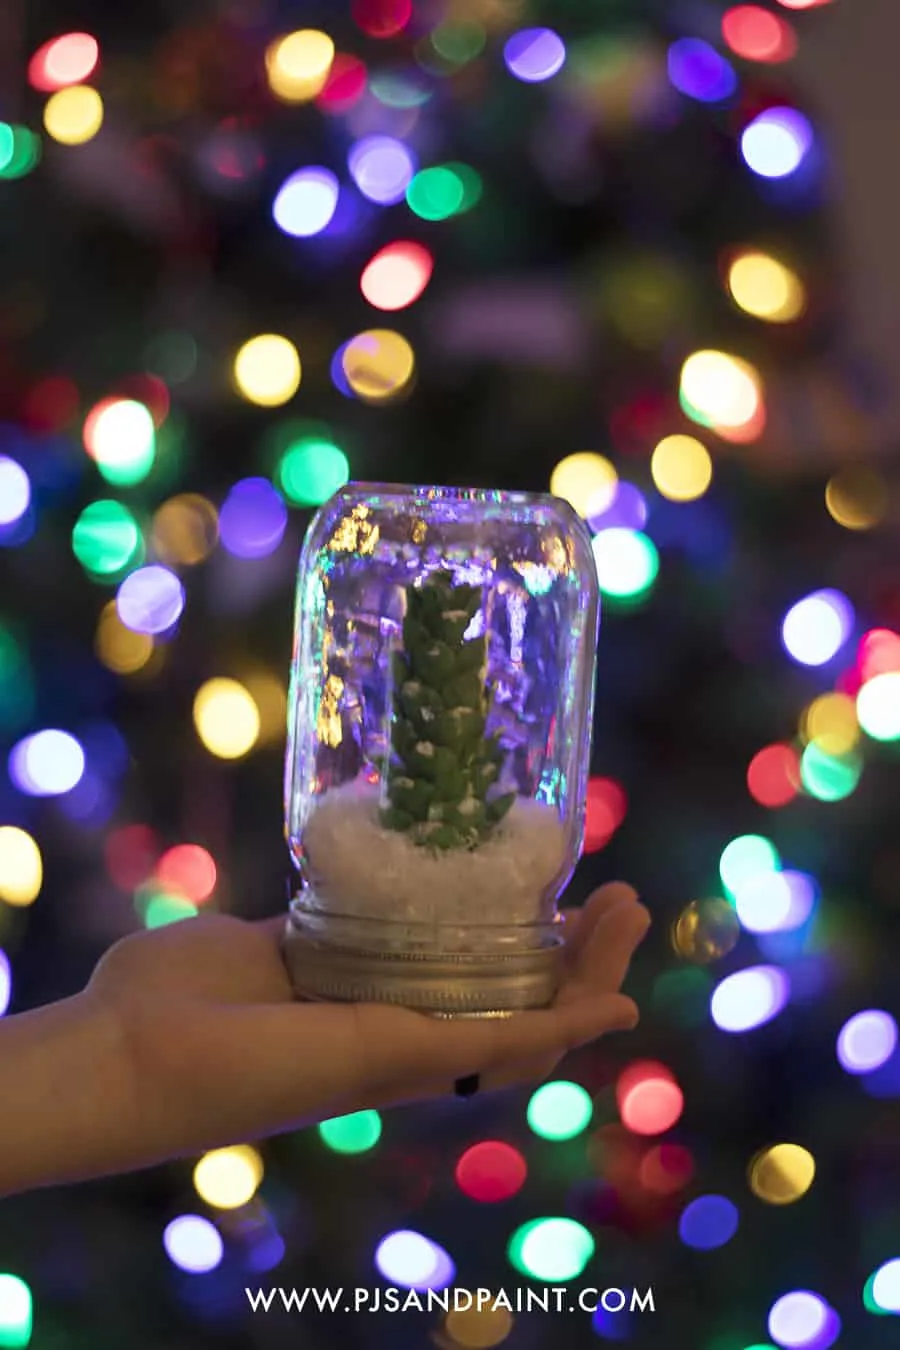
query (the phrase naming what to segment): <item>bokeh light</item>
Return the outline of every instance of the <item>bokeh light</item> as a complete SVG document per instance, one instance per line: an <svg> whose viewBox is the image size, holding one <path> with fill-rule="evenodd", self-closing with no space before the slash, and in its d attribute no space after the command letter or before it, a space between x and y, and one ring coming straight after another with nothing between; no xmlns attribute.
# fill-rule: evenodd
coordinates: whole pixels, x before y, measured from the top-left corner
<svg viewBox="0 0 900 1350"><path fill-rule="evenodd" d="M224 1245L221 1235L215 1225L206 1218L196 1215L182 1215L170 1222L164 1230L163 1241L165 1251L174 1265L189 1273L206 1273L215 1269L221 1262L224 1252Z"/></svg>
<svg viewBox="0 0 900 1350"><path fill-rule="evenodd" d="M13 524L25 515L31 502L31 484L25 469L17 461L6 455L0 455L0 527Z"/></svg>
<svg viewBox="0 0 900 1350"><path fill-rule="evenodd" d="M835 521L845 528L853 530L868 530L879 524L884 518L888 504L888 492L884 479L877 471L863 467L852 465L834 474L827 482L825 492L826 509Z"/></svg>
<svg viewBox="0 0 900 1350"><path fill-rule="evenodd" d="M266 54L266 67L268 82L273 93L283 102L296 103L311 101L322 91L328 78L335 55L334 41L324 32L311 28L290 33L272 43Z"/></svg>
<svg viewBox="0 0 900 1350"><path fill-rule="evenodd" d="M156 879L162 886L171 888L193 902L199 904L209 899L216 885L217 869L212 855L202 846L194 844L180 844L168 849L159 860L156 869Z"/></svg>
<svg viewBox="0 0 900 1350"><path fill-rule="evenodd" d="M247 560L268 557L282 543L288 520L288 510L279 492L266 478L247 478L234 485L222 505L219 515L219 530L222 546L233 556Z"/></svg>
<svg viewBox="0 0 900 1350"><path fill-rule="evenodd" d="M444 1331L454 1344L462 1347L466 1350L490 1350L504 1341L513 1329L513 1313L502 1305L494 1307L492 1303L487 1303L480 1307L476 1304L470 1308L451 1308L444 1321Z"/></svg>
<svg viewBox="0 0 900 1350"><path fill-rule="evenodd" d="M407 241L400 241L386 246L373 257L364 269L360 282L360 288L365 299L374 307L383 311L397 311L410 305L421 296L432 274L433 256L423 245Z"/></svg>
<svg viewBox="0 0 900 1350"><path fill-rule="evenodd" d="M522 1153L511 1145L498 1140L485 1140L471 1146L460 1156L455 1169L455 1180L461 1191L470 1198L481 1203L497 1203L508 1199L520 1191L527 1177L527 1163Z"/></svg>
<svg viewBox="0 0 900 1350"><path fill-rule="evenodd" d="M809 918L815 905L817 892L813 878L799 872L788 870L762 872L747 879L735 889L735 911L743 927L751 933L768 933L790 931L802 926Z"/></svg>
<svg viewBox="0 0 900 1350"><path fill-rule="evenodd" d="M140 529L132 512L120 502L113 500L99 500L88 505L79 515L72 532L72 546L75 556L87 572L102 577L119 573L142 552L142 538Z"/></svg>
<svg viewBox="0 0 900 1350"><path fill-rule="evenodd" d="M859 782L862 771L862 761L860 757L849 754L840 756L827 754L815 741L805 747L800 760L800 776L802 785L809 795L823 802L841 801L853 793Z"/></svg>
<svg viewBox="0 0 900 1350"><path fill-rule="evenodd" d="M593 775L589 780L587 791L583 848L585 853L595 852L606 846L624 819L627 811L627 797L621 785L614 780Z"/></svg>
<svg viewBox="0 0 900 1350"><path fill-rule="evenodd" d="M690 1183L694 1173L694 1163L690 1151L682 1145L667 1143L662 1143L652 1147L643 1156L639 1170L639 1181L644 1188L658 1195L671 1195L684 1188Z"/></svg>
<svg viewBox="0 0 900 1350"><path fill-rule="evenodd" d="M681 958L699 964L705 964L721 959L734 949L740 939L741 925L735 910L728 901L719 896L706 899L692 901L686 906L672 926L671 935L673 948Z"/></svg>
<svg viewBox="0 0 900 1350"><path fill-rule="evenodd" d="M32 171L40 161L42 153L41 138L27 127L0 122L0 180L12 180L22 178Z"/></svg>
<svg viewBox="0 0 900 1350"><path fill-rule="evenodd" d="M151 540L157 556L165 564L187 566L199 564L211 555L218 541L218 514L214 505L207 498L195 493L183 493L168 499L154 512L151 529Z"/></svg>
<svg viewBox="0 0 900 1350"><path fill-rule="evenodd" d="M349 462L343 451L331 441L315 437L302 437L289 445L282 454L277 467L277 482L286 499L295 506L319 506L349 481L350 472Z"/></svg>
<svg viewBox="0 0 900 1350"><path fill-rule="evenodd" d="M794 321L803 314L806 304L806 295L801 282L794 272L771 256L760 252L750 251L741 254L732 261L728 273L728 287L733 299L740 309L753 316L770 322L783 323Z"/></svg>
<svg viewBox="0 0 900 1350"><path fill-rule="evenodd" d="M362 195L376 204L387 206L403 200L417 168L412 151L401 141L384 135L373 135L356 142L351 149L348 158L348 166L352 177Z"/></svg>
<svg viewBox="0 0 900 1350"><path fill-rule="evenodd" d="M0 948L0 1018L7 1013L12 996L12 973L9 960L5 952ZM2 875L0 875L0 899L2 899Z"/></svg>
<svg viewBox="0 0 900 1350"><path fill-rule="evenodd" d="M39 895L43 880L43 862L38 844L28 832L16 826L5 825L0 827L0 900L11 906L22 907L32 904Z"/></svg>
<svg viewBox="0 0 900 1350"><path fill-rule="evenodd" d="M900 634L884 628L868 630L860 640L857 661L862 682L868 682L883 674L900 672Z"/></svg>
<svg viewBox="0 0 900 1350"><path fill-rule="evenodd" d="M196 731L203 745L216 757L228 760L241 758L249 752L257 742L260 728L259 710L249 691L237 681L229 678L212 678L200 688L194 700L193 715Z"/></svg>
<svg viewBox="0 0 900 1350"><path fill-rule="evenodd" d="M48 729L30 735L15 745L10 753L9 764L10 775L21 791L32 796L46 796L61 795L70 791L80 782L85 771L85 756L82 747L76 738L64 730Z"/></svg>
<svg viewBox="0 0 900 1350"><path fill-rule="evenodd" d="M751 1161L748 1171L748 1180L752 1193L766 1203L773 1205L785 1205L793 1203L802 1198L810 1189L814 1181L816 1169L814 1157L808 1150L799 1145L791 1143L782 1143L761 1150Z"/></svg>
<svg viewBox="0 0 900 1350"><path fill-rule="evenodd" d="M580 1276L594 1253L595 1243L590 1231L572 1218L549 1217L530 1221L516 1229L510 1240L507 1251L511 1265L522 1274L547 1283L564 1283Z"/></svg>
<svg viewBox="0 0 900 1350"><path fill-rule="evenodd" d="M860 739L861 731L857 717L855 701L846 694L837 692L821 695L805 709L801 719L800 732L802 739L808 743L813 742L823 753L840 757L855 749Z"/></svg>
<svg viewBox="0 0 900 1350"><path fill-rule="evenodd" d="M481 179L475 170L464 164L434 165L415 174L407 189L406 200L410 210L419 218L429 221L441 221L470 210L480 200L483 189Z"/></svg>
<svg viewBox="0 0 900 1350"><path fill-rule="evenodd" d="M648 509L646 497L633 483L620 479L606 492L599 492L589 505L587 522L593 533L615 528L642 531L648 520Z"/></svg>
<svg viewBox="0 0 900 1350"><path fill-rule="evenodd" d="M726 977L716 987L711 997L710 1010L713 1021L722 1031L737 1034L753 1030L766 1024L780 1013L788 1001L790 994L790 982L785 972L776 966L757 966L738 971Z"/></svg>
<svg viewBox="0 0 900 1350"><path fill-rule="evenodd" d="M106 668L120 675L134 674L146 667L154 652L154 641L150 635L136 632L122 624L115 600L111 600L104 607L99 617L95 634L94 649L99 659Z"/></svg>
<svg viewBox="0 0 900 1350"><path fill-rule="evenodd" d="M601 530L593 539L592 546L600 589L607 596L625 599L634 599L645 595L655 582L659 568L659 557L655 546L650 538L641 531L619 528Z"/></svg>
<svg viewBox="0 0 900 1350"><path fill-rule="evenodd" d="M154 564L134 570L119 586L116 598L118 614L123 625L138 633L156 635L169 631L182 615L185 602L185 589L175 573L160 565Z"/></svg>
<svg viewBox="0 0 900 1350"><path fill-rule="evenodd" d="M649 1136L661 1134L671 1128L681 1116L684 1104L683 1094L672 1073L666 1066L654 1061L635 1061L620 1074L616 1084L616 1100L623 1125L634 1134Z"/></svg>
<svg viewBox="0 0 900 1350"><path fill-rule="evenodd" d="M336 176L326 168L315 166L301 169L290 175L282 184L273 203L272 212L275 223L286 234L295 238L305 238L319 234L329 225L335 215L340 197L340 187ZM251 376L255 386L255 377Z"/></svg>
<svg viewBox="0 0 900 1350"><path fill-rule="evenodd" d="M900 1314L900 1259L894 1258L883 1264L873 1275L870 1282L871 1298L877 1310L883 1313Z"/></svg>
<svg viewBox="0 0 900 1350"><path fill-rule="evenodd" d="M318 1132L323 1141L332 1151L342 1154L356 1154L369 1151L376 1145L382 1134L382 1122L378 1110L367 1109L345 1115L328 1119L319 1123Z"/></svg>
<svg viewBox="0 0 900 1350"><path fill-rule="evenodd" d="M885 742L900 740L900 671L889 671L875 676L862 685L856 700L856 714L862 730L872 739Z"/></svg>
<svg viewBox="0 0 900 1350"><path fill-rule="evenodd" d="M152 415L144 404L132 399L107 398L95 405L86 418L83 429L83 443L89 455L93 458L102 477L115 486L131 486L142 481L153 466L156 453L156 429Z"/></svg>
<svg viewBox="0 0 900 1350"><path fill-rule="evenodd" d="M761 805L771 808L783 807L796 798L800 789L800 757L793 746L781 743L765 747L756 753L749 764L747 772L747 785L751 796Z"/></svg>
<svg viewBox="0 0 900 1350"><path fill-rule="evenodd" d="M99 47L96 39L85 32L73 32L55 38L43 44L31 57L28 68L28 81L37 91L49 93L73 84L79 84L87 80L95 70L99 59Z"/></svg>
<svg viewBox="0 0 900 1350"><path fill-rule="evenodd" d="M402 32L409 22L413 12L412 0L352 0L352 16L359 28L369 37L382 40L391 38Z"/></svg>
<svg viewBox="0 0 900 1350"><path fill-rule="evenodd" d="M412 1230L398 1230L387 1235L378 1245L375 1255L375 1265L382 1275L393 1286L411 1289L442 1289L451 1283L455 1275L455 1267L451 1257L441 1246L422 1234Z"/></svg>
<svg viewBox="0 0 900 1350"><path fill-rule="evenodd" d="M759 411L762 400L760 379L756 370L747 362L721 351L703 350L692 353L683 364L680 380L680 397L685 411L695 420L714 428L740 428L753 422Z"/></svg>
<svg viewBox="0 0 900 1350"><path fill-rule="evenodd" d="M156 929L177 922L196 917L199 912L196 905L180 894L171 894L163 890L151 890L147 893L142 893L138 898L137 908L147 929Z"/></svg>
<svg viewBox="0 0 900 1350"><path fill-rule="evenodd" d="M234 362L234 380L239 393L249 402L266 408L284 405L294 396L301 382L301 365L297 349L287 338L274 334L261 334L249 340L239 349Z"/></svg>
<svg viewBox="0 0 900 1350"><path fill-rule="evenodd" d="M682 94L704 103L718 103L727 100L735 93L738 83L737 75L728 61L708 43L700 39L681 38L670 45L667 55L667 69L670 83Z"/></svg>
<svg viewBox="0 0 900 1350"><path fill-rule="evenodd" d="M770 1310L768 1320L768 1332L773 1341L786 1350L829 1350L840 1334L841 1325L836 1313L822 1298L808 1290L789 1292L777 1300Z"/></svg>
<svg viewBox="0 0 900 1350"><path fill-rule="evenodd" d="M846 596L832 588L813 592L792 606L783 619L781 634L783 645L789 656L800 664L813 667L823 665L834 658L852 634L855 617L853 608Z"/></svg>
<svg viewBox="0 0 900 1350"><path fill-rule="evenodd" d="M724 41L733 52L744 59L768 63L781 63L789 60L796 54L797 46L796 34L789 24L777 15L756 5L739 5L728 10L723 16L721 28Z"/></svg>
<svg viewBox="0 0 900 1350"><path fill-rule="evenodd" d="M568 1140L583 1132L589 1124L593 1113L593 1104L589 1093L579 1084L564 1080L556 1080L544 1084L535 1091L529 1101L526 1116L529 1127L539 1137L550 1140Z"/></svg>
<svg viewBox="0 0 900 1350"><path fill-rule="evenodd" d="M196 1163L193 1174L193 1184L200 1198L213 1207L220 1209L235 1209L247 1204L255 1194L261 1182L264 1170L262 1159L257 1150L248 1145L237 1145L208 1152Z"/></svg>
<svg viewBox="0 0 900 1350"><path fill-rule="evenodd" d="M731 895L735 895L740 887L759 873L769 872L780 868L780 857L773 843L763 836L749 834L740 836L730 841L723 851L719 863L719 872L724 886Z"/></svg>
<svg viewBox="0 0 900 1350"><path fill-rule="evenodd" d="M713 471L711 458L705 446L694 437L677 434L665 437L656 445L651 458L651 472L654 483L661 495L672 501L681 502L696 500L706 492L712 480Z"/></svg>
<svg viewBox="0 0 900 1350"><path fill-rule="evenodd" d="M551 78L562 69L566 58L566 49L562 38L553 30L546 28L532 28L517 32L508 39L504 48L504 58L508 71L522 82L532 83L542 82Z"/></svg>
<svg viewBox="0 0 900 1350"><path fill-rule="evenodd" d="M317 108L327 114L338 116L345 114L361 100L367 89L368 72L365 64L357 57L348 53L337 52L335 56L323 89L316 99Z"/></svg>
<svg viewBox="0 0 900 1350"><path fill-rule="evenodd" d="M18 1276L10 1273L0 1273L0 1345L15 1350L20 1347L26 1347L31 1341L33 1322L33 1302L31 1290L28 1284Z"/></svg>
<svg viewBox="0 0 900 1350"><path fill-rule="evenodd" d="M700 1250L712 1250L723 1246L734 1236L739 1224L739 1213L733 1202L720 1195L703 1195L692 1201L681 1214L678 1227L680 1240L687 1246Z"/></svg>
<svg viewBox="0 0 900 1350"><path fill-rule="evenodd" d="M839 1062L846 1072L856 1075L874 1072L888 1061L896 1048L898 1041L898 1030L896 1022L891 1014L878 1010L866 1010L853 1016L843 1025L837 1039L837 1054Z"/></svg>
<svg viewBox="0 0 900 1350"><path fill-rule="evenodd" d="M741 137L741 152L748 167L759 176L772 179L787 177L799 168L813 144L813 130L807 118L797 110L787 107L772 107L759 114L745 129Z"/></svg>
<svg viewBox="0 0 900 1350"><path fill-rule="evenodd" d="M565 457L555 466L550 479L550 493L567 501L582 518L587 518L592 511L604 510L612 500L618 479L617 471L611 462L603 456L590 452L579 452Z"/></svg>
<svg viewBox="0 0 900 1350"><path fill-rule="evenodd" d="M368 403L382 403L393 399L408 387L415 369L415 360L412 347L402 335L393 330L367 330L352 338L345 346L341 362L343 373L350 388L357 397Z"/></svg>
<svg viewBox="0 0 900 1350"><path fill-rule="evenodd" d="M74 85L59 90L51 95L45 106L43 116L44 127L51 138L64 145L73 146L84 144L96 136L103 122L104 110L102 98L95 89L82 85Z"/></svg>

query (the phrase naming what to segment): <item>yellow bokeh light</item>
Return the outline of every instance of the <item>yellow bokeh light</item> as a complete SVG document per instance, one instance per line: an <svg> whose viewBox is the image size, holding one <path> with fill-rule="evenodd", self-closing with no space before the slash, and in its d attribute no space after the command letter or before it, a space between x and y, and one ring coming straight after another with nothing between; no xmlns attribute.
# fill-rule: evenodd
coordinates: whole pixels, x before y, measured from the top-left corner
<svg viewBox="0 0 900 1350"><path fill-rule="evenodd" d="M753 421L761 407L761 385L758 373L749 363L723 352L710 350L694 352L685 362L681 372L681 395L691 410L698 414L700 419L714 427L739 428Z"/></svg>
<svg viewBox="0 0 900 1350"><path fill-rule="evenodd" d="M861 737L861 733L854 699L842 693L835 692L825 694L815 699L803 713L800 729L802 739L808 743L813 743L828 756L838 757L847 754L855 748Z"/></svg>
<svg viewBox="0 0 900 1350"><path fill-rule="evenodd" d="M746 252L732 262L728 274L728 286L735 303L747 313L770 322L785 323L799 318L806 306L806 297L802 283L792 271L774 258L759 252Z"/></svg>
<svg viewBox="0 0 900 1350"><path fill-rule="evenodd" d="M859 467L852 467L835 474L827 483L825 493L826 508L834 520L845 528L856 530L867 530L880 523L886 513L888 502L887 488L882 477L875 470Z"/></svg>
<svg viewBox="0 0 900 1350"><path fill-rule="evenodd" d="M111 601L101 610L95 635L95 652L102 664L117 674L133 674L146 666L154 652L154 642L151 636L131 630L121 623L115 601Z"/></svg>
<svg viewBox="0 0 900 1350"><path fill-rule="evenodd" d="M307 29L293 32L272 43L265 54L268 82L273 93L284 102L299 103L312 100L322 91L328 79L335 53L334 43L328 35L318 30Z"/></svg>
<svg viewBox="0 0 900 1350"><path fill-rule="evenodd" d="M413 349L403 336L393 330L375 329L358 334L344 348L342 359L343 373L352 391L365 402L380 403L393 398L406 387L414 374L415 362Z"/></svg>
<svg viewBox="0 0 900 1350"><path fill-rule="evenodd" d="M608 508L614 498L618 479L617 471L610 461L598 454L590 452L580 452L565 457L555 467L550 478L550 492L568 502L583 519L592 513L598 514Z"/></svg>
<svg viewBox="0 0 900 1350"><path fill-rule="evenodd" d="M749 1166L748 1175L750 1188L757 1197L769 1204L784 1205L795 1202L808 1192L814 1180L816 1168L814 1158L808 1150L796 1144L784 1143L766 1149L755 1155Z"/></svg>
<svg viewBox="0 0 900 1350"><path fill-rule="evenodd" d="M43 118L45 129L51 138L64 145L79 145L91 140L97 133L102 125L104 112L102 99L97 91L85 85L75 85L59 90L50 97L45 105Z"/></svg>
<svg viewBox="0 0 900 1350"><path fill-rule="evenodd" d="M724 898L715 897L707 899L689 902L671 928L671 943L677 955L683 959L701 965L721 959L733 950L741 936L741 926L735 910Z"/></svg>
<svg viewBox="0 0 900 1350"><path fill-rule="evenodd" d="M215 678L206 682L197 693L193 707L194 722L199 738L210 753L222 759L237 759L248 753L258 741L260 730L260 714L252 695L244 686L235 680L226 678Z"/></svg>
<svg viewBox="0 0 900 1350"><path fill-rule="evenodd" d="M674 501L682 502L695 500L704 494L711 483L713 470L711 457L703 444L695 438L687 435L671 435L658 442L651 459L651 472L655 486L664 497Z"/></svg>
<svg viewBox="0 0 900 1350"><path fill-rule="evenodd" d="M498 1345L509 1336L513 1325L513 1315L507 1308L488 1305L481 1308L454 1309L447 1313L444 1323L444 1331L455 1343L469 1350L487 1350Z"/></svg>
<svg viewBox="0 0 900 1350"><path fill-rule="evenodd" d="M239 349L234 364L234 379L239 392L249 401L260 406L275 407L288 402L296 392L301 382L301 364L297 350L287 338L273 334L264 334L252 338Z"/></svg>
<svg viewBox="0 0 900 1350"><path fill-rule="evenodd" d="M152 526L152 542L160 561L172 564L191 565L204 561L212 552L218 542L218 518L215 506L204 497L197 494L179 494L162 504L154 514Z"/></svg>
<svg viewBox="0 0 900 1350"><path fill-rule="evenodd" d="M262 1180L264 1169L261 1155L254 1149L246 1144L214 1150L205 1154L195 1166L193 1176L194 1186L199 1196L210 1205L220 1209L235 1209L247 1204L254 1196Z"/></svg>
<svg viewBox="0 0 900 1350"><path fill-rule="evenodd" d="M43 866L39 847L30 834L16 826L1 826L0 831L0 899L13 906L22 907L32 904L39 894L43 879Z"/></svg>
<svg viewBox="0 0 900 1350"><path fill-rule="evenodd" d="M284 682L272 673L264 671L247 676L244 681L244 685L257 707L260 721L259 743L283 742L286 732L287 706L287 695Z"/></svg>

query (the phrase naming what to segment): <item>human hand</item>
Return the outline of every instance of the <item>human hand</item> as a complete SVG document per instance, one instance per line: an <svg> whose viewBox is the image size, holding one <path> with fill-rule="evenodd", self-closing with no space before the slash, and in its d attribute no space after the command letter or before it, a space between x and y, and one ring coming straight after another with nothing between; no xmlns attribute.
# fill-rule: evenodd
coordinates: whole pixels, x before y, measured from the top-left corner
<svg viewBox="0 0 900 1350"><path fill-rule="evenodd" d="M250 923L215 914L124 939L103 958L86 992L111 1012L121 1030L132 1116L135 1165L259 1137L362 1109L451 1094L455 1079L478 1073L484 1091L541 1080L572 1050L608 1032L633 1027L639 1014L634 1002L619 992L633 953L649 926L649 915L629 886L616 882L596 890L582 910L566 910L565 976L552 1008L502 1019L444 1020L386 1004L319 1003L296 1001L279 951L284 919Z"/></svg>

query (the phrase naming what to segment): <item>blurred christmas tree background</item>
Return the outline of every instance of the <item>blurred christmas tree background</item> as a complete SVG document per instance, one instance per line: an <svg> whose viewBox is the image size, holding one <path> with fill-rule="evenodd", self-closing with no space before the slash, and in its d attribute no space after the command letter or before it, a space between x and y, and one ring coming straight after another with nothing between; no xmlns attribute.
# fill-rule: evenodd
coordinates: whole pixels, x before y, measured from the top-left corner
<svg viewBox="0 0 900 1350"><path fill-rule="evenodd" d="M279 911L290 889L280 801L294 572L309 513L347 479L554 490L590 521L605 600L586 849L572 896L616 875L638 886L656 921L631 980L645 1015L636 1036L581 1053L542 1091L367 1115L139 1176L4 1201L0 1237L0 1344L58 1348L284 1345L460 1347L669 1343L685 1350L891 1346L900 1297L897 999L892 953L897 934L896 747L900 734L900 582L891 535L898 499L890 448L878 441L879 379L855 360L841 323L845 288L828 205L839 188L817 118L791 74L804 31L831 16L816 0L747 5L653 0L382 0L111 5L6 2L0 21L0 735L0 1004L16 1012L78 989L107 945L136 927L188 919L204 905L251 918ZM654 1288L657 1312L336 1315L249 1310L245 1286L415 1286L422 1277L466 1287ZM3 1110L15 1110L15 1081L3 1080Z"/></svg>

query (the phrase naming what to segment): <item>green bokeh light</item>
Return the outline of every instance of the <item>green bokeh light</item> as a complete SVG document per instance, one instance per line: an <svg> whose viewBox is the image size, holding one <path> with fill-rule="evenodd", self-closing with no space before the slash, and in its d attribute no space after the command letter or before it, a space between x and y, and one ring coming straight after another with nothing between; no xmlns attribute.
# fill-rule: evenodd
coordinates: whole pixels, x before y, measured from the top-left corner
<svg viewBox="0 0 900 1350"><path fill-rule="evenodd" d="M277 474L278 485L291 503L301 506L321 505L349 480L349 463L344 452L330 441L318 439L303 439L287 447L278 465Z"/></svg>
<svg viewBox="0 0 900 1350"><path fill-rule="evenodd" d="M148 371L172 385L182 383L191 378L196 371L199 353L197 343L188 331L170 330L159 335L150 343L145 354L145 363Z"/></svg>
<svg viewBox="0 0 900 1350"><path fill-rule="evenodd" d="M484 50L486 43L486 34L484 29L476 23L462 21L445 23L433 30L430 40L434 50L448 61L458 65L462 65L474 59Z"/></svg>
<svg viewBox="0 0 900 1350"><path fill-rule="evenodd" d="M398 109L406 109L421 106L431 98L431 92L426 87L395 72L380 72L372 75L369 88L374 97L385 106Z"/></svg>
<svg viewBox="0 0 900 1350"><path fill-rule="evenodd" d="M684 1028L696 1027L706 1023L709 1015L709 1005L713 982L712 977L705 971L695 966L663 972L654 982L651 993L652 1005L664 1019Z"/></svg>
<svg viewBox="0 0 900 1350"><path fill-rule="evenodd" d="M367 1109L324 1121L319 1124L318 1129L323 1142L333 1151L344 1154L353 1154L365 1152L375 1146L382 1134L382 1121L377 1110Z"/></svg>
<svg viewBox="0 0 900 1350"><path fill-rule="evenodd" d="M814 742L810 742L802 754L800 764L800 777L803 786L810 795L821 801L833 802L846 798L854 791L860 779L862 768L861 761L855 756L830 756Z"/></svg>
<svg viewBox="0 0 900 1350"><path fill-rule="evenodd" d="M867 1280L863 1290L862 1300L865 1308L871 1314L879 1316L886 1316L890 1315L887 1310L883 1308L876 1302L874 1290L876 1277L879 1271L875 1271Z"/></svg>
<svg viewBox="0 0 900 1350"><path fill-rule="evenodd" d="M94 575L106 577L119 574L142 554L142 538L140 529L133 514L121 502L103 499L93 502L82 511L73 529L72 544L74 554L85 569Z"/></svg>
<svg viewBox="0 0 900 1350"><path fill-rule="evenodd" d="M167 892L150 882L138 888L135 894L135 908L147 929L154 929L197 916L198 908L190 900L176 892Z"/></svg>
<svg viewBox="0 0 900 1350"><path fill-rule="evenodd" d="M41 157L41 141L39 136L24 127L0 122L0 179L15 179L25 176L37 165Z"/></svg>
<svg viewBox="0 0 900 1350"><path fill-rule="evenodd" d="M639 531L621 528L601 530L594 538L592 545L601 592L612 597L632 599L646 594L656 579L659 568L659 557L655 546L648 536Z"/></svg>
<svg viewBox="0 0 900 1350"><path fill-rule="evenodd" d="M873 739L886 742L900 740L900 671L878 674L863 685L858 694L856 708L858 721L864 732Z"/></svg>
<svg viewBox="0 0 900 1350"><path fill-rule="evenodd" d="M35 693L33 676L25 651L8 628L0 625L0 730L5 732L16 731L32 719L35 707Z"/></svg>
<svg viewBox="0 0 900 1350"><path fill-rule="evenodd" d="M511 1237L507 1250L508 1259L515 1269L527 1276L550 1283L563 1282L574 1279L581 1275L595 1250L594 1240L590 1232L577 1221L567 1218L552 1217L533 1220L519 1227Z"/></svg>
<svg viewBox="0 0 900 1350"><path fill-rule="evenodd" d="M589 1125L593 1112L593 1105L590 1095L581 1085L565 1080L548 1082L536 1090L529 1102L526 1115L528 1125L536 1135L549 1140L568 1140L582 1132Z"/></svg>
<svg viewBox="0 0 900 1350"><path fill-rule="evenodd" d="M470 210L480 199L482 194L482 181L476 171L464 164L455 163L424 169L415 175L409 185L406 196L407 202L412 212L424 220L439 221Z"/></svg>
<svg viewBox="0 0 900 1350"><path fill-rule="evenodd" d="M763 836L749 834L736 837L724 849L719 862L719 873L724 886L732 897L736 894L741 885L763 872L780 870L781 862L779 854L773 843Z"/></svg>
<svg viewBox="0 0 900 1350"><path fill-rule="evenodd" d="M135 400L121 399L104 410L97 424L91 449L101 476L108 482L117 486L131 486L143 481L153 466L156 455L156 434L152 415L145 405Z"/></svg>
<svg viewBox="0 0 900 1350"><path fill-rule="evenodd" d="M9 1273L0 1273L0 1347L9 1348L24 1347L28 1345L31 1337L33 1313L32 1296L29 1286L17 1276Z"/></svg>

